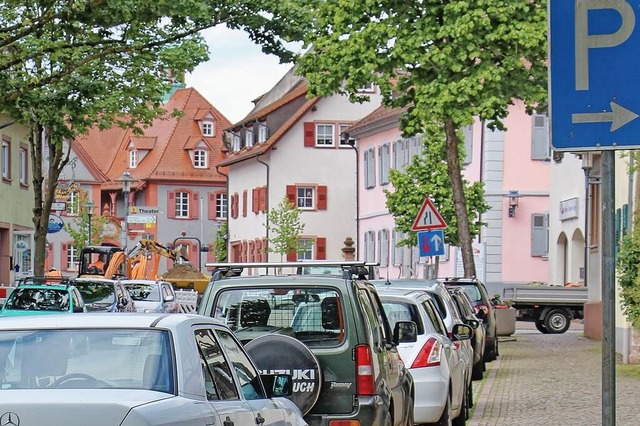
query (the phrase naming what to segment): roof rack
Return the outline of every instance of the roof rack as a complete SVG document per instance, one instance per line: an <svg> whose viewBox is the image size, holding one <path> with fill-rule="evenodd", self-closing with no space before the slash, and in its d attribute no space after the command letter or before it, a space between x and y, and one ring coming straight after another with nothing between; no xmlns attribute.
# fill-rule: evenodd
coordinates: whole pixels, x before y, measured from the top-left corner
<svg viewBox="0 0 640 426"><path fill-rule="evenodd" d="M60 277L38 276L28 276L19 278L16 286L31 285L63 285L67 286L72 285L68 277Z"/></svg>
<svg viewBox="0 0 640 426"><path fill-rule="evenodd" d="M209 268L213 268L212 279L214 281L225 278L240 276L245 268L265 268L268 276L269 269L273 268L274 272L282 268L292 268L296 271L294 275L303 275L303 268L308 267L339 267L342 271L342 277L346 279L350 279L354 277L358 279L366 279L373 275L373 267L378 266L378 263L374 263L362 261L343 261L337 260L333 261L323 260L316 260L314 261L280 262L259 262L237 263L206 263L205 266Z"/></svg>

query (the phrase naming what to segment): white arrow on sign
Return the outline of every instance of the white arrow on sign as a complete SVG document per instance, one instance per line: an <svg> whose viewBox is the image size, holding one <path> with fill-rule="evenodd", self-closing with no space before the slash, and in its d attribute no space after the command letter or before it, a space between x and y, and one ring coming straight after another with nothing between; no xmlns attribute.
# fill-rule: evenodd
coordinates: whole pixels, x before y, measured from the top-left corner
<svg viewBox="0 0 640 426"><path fill-rule="evenodd" d="M442 239L439 234L437 234L437 233L433 235L431 239L431 243L433 244L434 248L435 251L438 252L440 251L440 246L443 242L442 243Z"/></svg>
<svg viewBox="0 0 640 426"><path fill-rule="evenodd" d="M611 122L612 124L610 130L612 132L629 123L639 116L639 115L613 102L609 102L613 112L585 113L576 113L572 114L572 123L598 123Z"/></svg>

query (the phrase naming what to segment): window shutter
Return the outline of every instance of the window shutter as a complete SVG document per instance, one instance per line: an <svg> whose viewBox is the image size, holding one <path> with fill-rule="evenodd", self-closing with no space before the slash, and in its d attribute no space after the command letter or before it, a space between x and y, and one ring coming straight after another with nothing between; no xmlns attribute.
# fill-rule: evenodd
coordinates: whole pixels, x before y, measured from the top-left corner
<svg viewBox="0 0 640 426"><path fill-rule="evenodd" d="M268 247L268 243L266 238L263 238L262 241L261 248L260 246L261 251L261 255L262 257L261 261L266 262L268 258L268 253L267 251Z"/></svg>
<svg viewBox="0 0 640 426"><path fill-rule="evenodd" d="M251 262L255 262L255 242L251 240L251 241L248 242L248 261Z"/></svg>
<svg viewBox="0 0 640 426"><path fill-rule="evenodd" d="M213 192L209 192L207 195L207 219L211 220L215 220L216 218L216 197L217 193Z"/></svg>
<svg viewBox="0 0 640 426"><path fill-rule="evenodd" d="M61 266L60 270L68 270L68 261L67 263L68 255L68 243L62 243L61 246L61 263L60 261Z"/></svg>
<svg viewBox="0 0 640 426"><path fill-rule="evenodd" d="M234 219L238 217L238 194L234 193L231 198L231 215Z"/></svg>
<svg viewBox="0 0 640 426"><path fill-rule="evenodd" d="M189 260L192 265L193 266L197 268L200 264L200 254L198 250L198 245L196 244L189 244Z"/></svg>
<svg viewBox="0 0 640 426"><path fill-rule="evenodd" d="M170 218L175 218L176 216L176 206L175 193L174 191L170 191L169 193L168 191L167 212L167 217Z"/></svg>
<svg viewBox="0 0 640 426"><path fill-rule="evenodd" d="M258 210L264 212L265 212L267 208L266 205L266 196L267 188L266 186L258 189L259 195L259 205Z"/></svg>
<svg viewBox="0 0 640 426"><path fill-rule="evenodd" d="M326 210L327 208L327 186L318 186L317 189L318 196L317 205L317 209L320 210Z"/></svg>
<svg viewBox="0 0 640 426"><path fill-rule="evenodd" d="M385 229L381 230L380 253L380 266L388 266L389 262L389 231Z"/></svg>
<svg viewBox="0 0 640 426"><path fill-rule="evenodd" d="M364 159L364 187L366 188L370 188L371 186L369 182L369 176L368 172L369 168L369 163L371 160L369 157L369 151L367 150L368 151L364 151L363 155Z"/></svg>
<svg viewBox="0 0 640 426"><path fill-rule="evenodd" d="M295 250L288 253L287 254L287 261L294 262L292 261L297 261L297 254Z"/></svg>
<svg viewBox="0 0 640 426"><path fill-rule="evenodd" d="M252 206L251 210L252 212L257 214L259 210L259 206L258 205L259 201L258 192L258 188L253 188L252 191Z"/></svg>
<svg viewBox="0 0 640 426"><path fill-rule="evenodd" d="M242 213L243 217L245 217L247 216L248 192L249 191L245 190L243 192L243 200Z"/></svg>
<svg viewBox="0 0 640 426"><path fill-rule="evenodd" d="M286 188L286 196L289 202L293 204L295 206L297 206L296 199L296 186L294 185L287 185Z"/></svg>
<svg viewBox="0 0 640 426"><path fill-rule="evenodd" d="M473 136L472 129L473 129L472 125L468 125L463 128L464 145L465 153L465 157L462 164L470 164L472 161L472 152L473 148L472 141Z"/></svg>
<svg viewBox="0 0 640 426"><path fill-rule="evenodd" d="M241 252L240 256L241 258L241 262L246 262L247 260L247 241L242 241L241 246Z"/></svg>
<svg viewBox="0 0 640 426"><path fill-rule="evenodd" d="M305 122L304 125L304 147L314 147L315 145L315 123L311 122Z"/></svg>
<svg viewBox="0 0 640 426"><path fill-rule="evenodd" d="M199 194L198 192L194 192L191 196L190 211L190 218L193 219L198 219L199 217L199 212L200 208L199 203Z"/></svg>
<svg viewBox="0 0 640 426"><path fill-rule="evenodd" d="M545 160L549 158L548 129L548 118L544 115L534 115L532 118L532 124L533 128L532 133L532 146L531 159L536 160Z"/></svg>
<svg viewBox="0 0 640 426"><path fill-rule="evenodd" d="M326 238L322 237L318 237L317 239L316 237L316 259L319 260L326 260Z"/></svg>
<svg viewBox="0 0 640 426"><path fill-rule="evenodd" d="M534 213L532 216L532 233L531 256L546 256L548 252L548 218L546 214L540 214Z"/></svg>

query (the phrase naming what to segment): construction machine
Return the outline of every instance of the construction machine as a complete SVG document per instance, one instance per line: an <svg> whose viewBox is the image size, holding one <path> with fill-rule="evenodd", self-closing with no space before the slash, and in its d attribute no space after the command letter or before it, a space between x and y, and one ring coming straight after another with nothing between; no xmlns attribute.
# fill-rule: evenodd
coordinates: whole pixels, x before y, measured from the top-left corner
<svg viewBox="0 0 640 426"><path fill-rule="evenodd" d="M180 245L175 248L168 248L153 240L147 239L141 239L126 255L122 247L108 246L87 246L81 250L79 264L79 277L94 276L112 279L157 279L159 262L161 257L171 259L175 266L163 275L169 274L177 280L184 278L194 279L195 274L197 279L206 283L209 278L189 264L186 246ZM180 287L175 282L173 287ZM168 274L175 269L176 273ZM164 278L166 280L172 282L170 279Z"/></svg>

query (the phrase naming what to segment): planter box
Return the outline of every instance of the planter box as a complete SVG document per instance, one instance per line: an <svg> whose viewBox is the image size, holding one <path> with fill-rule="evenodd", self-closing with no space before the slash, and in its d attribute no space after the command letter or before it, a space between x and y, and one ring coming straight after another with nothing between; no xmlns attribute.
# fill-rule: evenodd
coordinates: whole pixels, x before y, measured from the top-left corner
<svg viewBox="0 0 640 426"><path fill-rule="evenodd" d="M509 336L515 333L516 323L516 311L514 308L502 309L497 309L493 308L496 315L497 336Z"/></svg>

